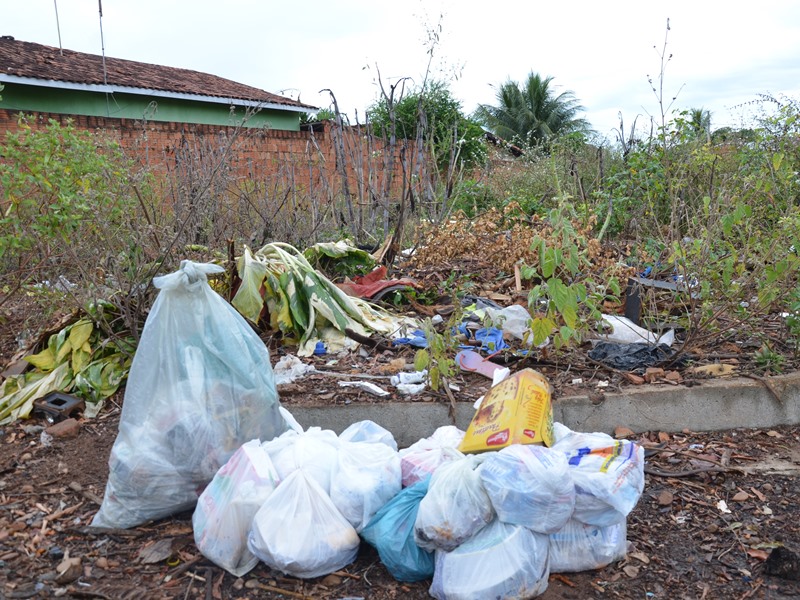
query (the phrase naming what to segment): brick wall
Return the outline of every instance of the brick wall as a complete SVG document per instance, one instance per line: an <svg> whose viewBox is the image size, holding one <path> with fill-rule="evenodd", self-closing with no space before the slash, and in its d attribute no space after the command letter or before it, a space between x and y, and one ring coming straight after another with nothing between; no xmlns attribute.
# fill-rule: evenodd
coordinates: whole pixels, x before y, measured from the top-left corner
<svg viewBox="0 0 800 600"><path fill-rule="evenodd" d="M48 113L34 113L36 120L34 127L44 127L51 118L62 124L71 121L76 128L96 132L103 132L119 142L126 154L159 175L175 173L191 161L212 163L226 151L229 156L226 166L229 176L291 186L295 192L308 193L325 192L331 195L342 192L341 170L334 147L339 131L334 131L330 123L315 126L313 131L291 131L264 129L240 129L213 125L149 121ZM344 148L344 160L348 191L359 201L381 194L387 188L387 162L394 165L389 195L397 197L400 192L402 180L399 152L395 152L393 161L388 161L389 153L380 140L368 138L359 129L347 127L342 131L340 148ZM0 109L0 141L6 132L18 130L18 112Z"/></svg>

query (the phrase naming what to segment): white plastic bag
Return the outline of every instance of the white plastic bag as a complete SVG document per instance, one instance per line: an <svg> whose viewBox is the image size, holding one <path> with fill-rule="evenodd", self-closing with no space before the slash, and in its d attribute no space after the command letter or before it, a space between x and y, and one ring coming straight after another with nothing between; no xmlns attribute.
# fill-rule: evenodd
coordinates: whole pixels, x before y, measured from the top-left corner
<svg viewBox="0 0 800 600"><path fill-rule="evenodd" d="M500 520L509 523L525 526L537 532L548 534L560 530L571 517L575 506L575 488L564 453L541 446L516 444L503 449L483 462L478 471L483 485Z"/></svg>
<svg viewBox="0 0 800 600"><path fill-rule="evenodd" d="M357 442L342 442L338 455L337 465L331 480L330 497L334 504L358 533L385 504L402 490L400 460L398 453L383 443Z"/></svg>
<svg viewBox="0 0 800 600"><path fill-rule="evenodd" d="M572 518L561 530L550 535L550 569L552 573L576 572L601 568L611 563L624 558L627 550L626 521L604 527L583 524Z"/></svg>
<svg viewBox="0 0 800 600"><path fill-rule="evenodd" d="M434 473L437 468L444 463L461 458L465 455L457 449L464 436L464 432L453 426L441 426L428 438L422 438L407 448L400 450L402 477L402 483L404 487L410 486L424 479Z"/></svg>
<svg viewBox="0 0 800 600"><path fill-rule="evenodd" d="M311 427L304 432L289 431L277 438L263 444L264 448L271 458L280 479L284 480L293 472L298 469L303 469L307 476L314 478L322 487L327 495L330 491L330 481L337 464L339 447L341 442L334 432L330 430L324 430L318 427Z"/></svg>
<svg viewBox="0 0 800 600"><path fill-rule="evenodd" d="M347 427L338 437L344 441L360 442L381 443L385 444L396 452L398 448L396 441L392 433L380 425L370 420L363 420L354 423Z"/></svg>
<svg viewBox="0 0 800 600"><path fill-rule="evenodd" d="M248 547L252 553L271 567L294 577L311 578L322 576L343 568L355 560L360 542L358 534L339 512L314 478L306 475L303 470L295 470L281 483L255 515L248 539Z"/></svg>
<svg viewBox="0 0 800 600"><path fill-rule="evenodd" d="M451 551L474 535L494 518L491 502L475 469L477 462L476 456L469 455L458 460L444 464L435 471L431 479L428 492L421 501L415 522L414 533L415 542L423 549Z"/></svg>
<svg viewBox="0 0 800 600"><path fill-rule="evenodd" d="M674 330L670 329L660 336L637 325L632 321L625 317L617 315L601 315L604 322L610 329L610 333L600 334L597 337L602 340L619 343L634 343L665 344L670 347L673 344L675 336Z"/></svg>
<svg viewBox="0 0 800 600"><path fill-rule="evenodd" d="M180 271L152 280L160 292L148 316L129 374L118 434L109 459L109 477L102 506L92 522L92 526L126 528L193 508L200 492L219 469L242 444L252 439L269 440L285 431L286 425L279 412L279 403L266 347L242 317L207 284L206 274L224 271L220 266L182 261Z"/></svg>
<svg viewBox="0 0 800 600"><path fill-rule="evenodd" d="M436 551L434 578L428 593L438 600L471 600L532 598L541 594L547 589L549 574L548 537L523 527L496 520L478 532L474 537L451 552Z"/></svg>
<svg viewBox="0 0 800 600"><path fill-rule="evenodd" d="M566 453L572 477L575 483L576 495L574 518L586 524L603 527L618 523L626 518L638 501L644 488L644 448L628 440L617 440L604 433L583 433L573 432L561 424L553 424L556 442L551 448Z"/></svg>
<svg viewBox="0 0 800 600"><path fill-rule="evenodd" d="M252 440L241 447L216 474L199 498L192 519L195 543L204 556L236 576L241 577L254 568L258 560L247 548L247 538L254 516L276 487L278 479L271 461L258 440Z"/></svg>

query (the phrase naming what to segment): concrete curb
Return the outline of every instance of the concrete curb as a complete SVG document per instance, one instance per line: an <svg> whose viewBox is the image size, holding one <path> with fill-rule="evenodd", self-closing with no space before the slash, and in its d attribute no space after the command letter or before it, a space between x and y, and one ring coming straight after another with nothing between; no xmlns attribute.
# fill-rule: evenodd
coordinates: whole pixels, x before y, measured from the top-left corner
<svg viewBox="0 0 800 600"><path fill-rule="evenodd" d="M708 431L739 428L766 428L800 423L800 372L790 375L770 377L768 381L776 395L763 382L747 378L713 379L692 387L659 385L631 386L621 393L609 393L601 403L593 404L586 395L553 399L554 419L577 431L599 431L611 434L616 426L625 426L637 433L650 430L677 432L687 429L694 431ZM343 406L313 407L286 406L303 427L317 426L340 432L354 422L367 419L376 422L392 432L399 446L405 447L430 434L439 426L453 424L446 404L423 402L376 402ZM457 402L454 425L466 430L474 413L472 402Z"/></svg>

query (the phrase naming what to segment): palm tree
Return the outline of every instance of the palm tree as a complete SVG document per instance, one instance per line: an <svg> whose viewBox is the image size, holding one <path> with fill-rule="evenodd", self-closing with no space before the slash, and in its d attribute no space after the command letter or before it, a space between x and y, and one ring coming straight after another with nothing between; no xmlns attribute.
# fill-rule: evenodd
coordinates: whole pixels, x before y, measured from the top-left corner
<svg viewBox="0 0 800 600"><path fill-rule="evenodd" d="M711 114L709 110L702 108L691 108L688 112L688 123L692 131L696 137L704 137L709 142L711 138Z"/></svg>
<svg viewBox="0 0 800 600"><path fill-rule="evenodd" d="M572 91L556 92L551 84L553 77L543 77L532 71L523 85L509 80L497 88L497 106L487 105L479 105L475 115L480 122L498 136L512 142L527 146L545 144L551 137L576 132L588 133L591 125L577 114L584 110Z"/></svg>

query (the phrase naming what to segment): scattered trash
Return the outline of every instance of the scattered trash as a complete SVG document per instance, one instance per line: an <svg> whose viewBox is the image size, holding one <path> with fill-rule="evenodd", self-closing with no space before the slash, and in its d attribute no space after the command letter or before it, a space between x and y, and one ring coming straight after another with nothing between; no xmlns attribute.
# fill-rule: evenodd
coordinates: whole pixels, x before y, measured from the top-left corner
<svg viewBox="0 0 800 600"><path fill-rule="evenodd" d="M717 502L716 507L721 513L726 514L731 514L732 511L729 509L727 503L723 500L721 500Z"/></svg>
<svg viewBox="0 0 800 600"><path fill-rule="evenodd" d="M420 370L422 371L406 372L401 372L391 377L390 381L392 385L397 386L400 384L416 384L425 382L427 378L428 374L427 370Z"/></svg>
<svg viewBox="0 0 800 600"><path fill-rule="evenodd" d="M493 363L476 352L469 350L460 350L455 357L455 361L463 371L474 372L478 373L487 377L493 379L496 371L504 369L510 373L510 370L497 364Z"/></svg>
<svg viewBox="0 0 800 600"><path fill-rule="evenodd" d="M402 290L407 290L420 287L414 280L408 278L404 278L397 280L386 280L388 271L386 266L381 265L366 275L353 278L353 281L335 284L348 295L378 301L392 292Z"/></svg>
<svg viewBox="0 0 800 600"><path fill-rule="evenodd" d="M221 266L183 261L177 272L154 279L153 283L160 291L147 319L131 369L117 436L109 460L109 477L102 506L92 521L92 526L126 528L193 508L202 489L210 482L219 469L242 444L252 439L269 440L285 431L287 426L279 411L279 403L266 346L238 313L207 284L207 274L224 272Z"/></svg>
<svg viewBox="0 0 800 600"><path fill-rule="evenodd" d="M657 345L635 342L629 343L599 342L587 353L590 358L616 369L630 371L656 365L669 359L675 352L667 345Z"/></svg>
<svg viewBox="0 0 800 600"><path fill-rule="evenodd" d="M544 376L532 369L523 369L505 379L487 392L469 426L463 441L459 447L461 452L478 452L488 450L498 450L508 445L542 442L549 446L552 441L552 421L551 386Z"/></svg>
<svg viewBox="0 0 800 600"><path fill-rule="evenodd" d="M420 329L415 329L407 335L393 339L392 342L395 345L409 345L418 348L428 348L428 341L424 331Z"/></svg>
<svg viewBox="0 0 800 600"><path fill-rule="evenodd" d="M49 393L39 400L34 401L34 412L44 416L46 421L53 423L66 419L81 411L85 408L85 402L81 399L71 395L55 391Z"/></svg>
<svg viewBox="0 0 800 600"><path fill-rule="evenodd" d="M395 386L398 392L403 395L414 395L418 394L422 392L426 389L426 384L422 383L417 384L409 383L400 383Z"/></svg>
<svg viewBox="0 0 800 600"><path fill-rule="evenodd" d="M389 396L390 393L377 385L369 382L361 381L339 381L338 384L341 387L354 387L362 390L375 396L382 397Z"/></svg>
<svg viewBox="0 0 800 600"><path fill-rule="evenodd" d="M536 533L524 527L505 523L497 519L489 525L480 530L475 536L450 552L437 552L434 573L430 593L436 600L484 600L488 598L531 598L543 593L548 586L549 568L548 551L549 541L546 535Z"/></svg>
<svg viewBox="0 0 800 600"><path fill-rule="evenodd" d="M604 324L612 330L608 333L604 334L598 334L597 338L605 341L624 344L631 343L643 343L652 345L659 344L663 344L667 346L671 346L675 338L674 330L669 330L660 336L637 325L631 320L625 317L614 315L604 315L601 316Z"/></svg>

